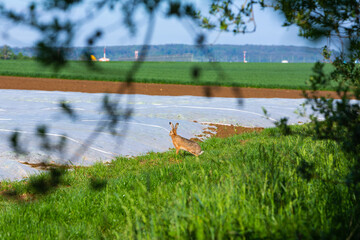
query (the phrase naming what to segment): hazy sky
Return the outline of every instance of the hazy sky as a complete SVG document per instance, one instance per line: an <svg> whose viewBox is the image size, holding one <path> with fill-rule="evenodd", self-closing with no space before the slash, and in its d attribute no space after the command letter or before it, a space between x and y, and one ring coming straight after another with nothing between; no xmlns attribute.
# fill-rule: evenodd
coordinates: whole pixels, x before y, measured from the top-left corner
<svg viewBox="0 0 360 240"><path fill-rule="evenodd" d="M201 31L207 34L207 44L234 44L238 45L247 44L278 45L313 46L320 46L320 45L303 39L297 36L298 31L296 27L285 28L281 26L282 22L282 18L276 13L269 9L263 10L255 9L255 15L257 28L255 33L235 35L231 33L208 32L197 28L197 32ZM102 38L96 45L103 46L142 44L147 20L140 11L137 15L137 20L140 23L137 36L131 36L128 31L123 28L119 16L109 11L104 11L92 18L83 26L77 30L77 37L73 45L78 46L85 46L87 37L91 34L94 29L105 29L105 34ZM190 30L194 27L187 21L180 22L177 18L164 19L162 12L156 18L155 30L150 44L194 44L194 34ZM32 46L39 35L30 29L10 23L0 18L0 46L6 44L13 47ZM3 4L19 11L23 11L31 0L0 0ZM83 6L68 14L74 19L81 18L81 16L90 9ZM203 12L207 12L207 10L210 0L193 0Z"/></svg>

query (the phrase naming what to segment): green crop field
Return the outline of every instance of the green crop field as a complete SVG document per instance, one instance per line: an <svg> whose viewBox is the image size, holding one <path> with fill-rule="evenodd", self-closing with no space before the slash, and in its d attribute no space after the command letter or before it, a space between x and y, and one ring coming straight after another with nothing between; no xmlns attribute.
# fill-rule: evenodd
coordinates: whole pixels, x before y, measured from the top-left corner
<svg viewBox="0 0 360 240"><path fill-rule="evenodd" d="M167 83L201 85L214 85L229 86L252 87L279 88L297 89L306 88L306 81L312 73L313 63L290 63L286 64L278 63L202 63L178 62L144 62L141 67L134 77L135 82L160 83ZM43 66L34 61L24 61L15 60L11 61L0 61L0 75L35 77L73 79L88 80L111 81L124 81L129 70L133 66L133 62L110 62L104 63L96 62L94 67L90 68L83 62L69 62L66 67L62 69L58 72L54 72L52 68ZM193 73L194 68L198 69L198 77L194 80ZM325 69L328 73L332 68L328 64Z"/></svg>
<svg viewBox="0 0 360 240"><path fill-rule="evenodd" d="M47 179L48 175L33 176L28 180L17 182L1 182L0 187L0 239L7 239L258 239L346 239L356 227L353 222L356 201L346 186L345 178L352 163L351 159L345 160L345 156L336 142L312 139L311 135L306 135L307 125L292 127L294 133L289 136L281 136L277 129L267 129L260 133L244 134L224 139L212 138L200 143L205 153L198 158L188 154L176 155L174 150L164 153L153 153L129 159L120 157L109 164L98 164L94 166L77 168L66 173L60 181L60 185L47 194L39 194L39 183ZM307 177L304 165L311 166L316 175ZM53 180L50 184L58 182Z"/></svg>

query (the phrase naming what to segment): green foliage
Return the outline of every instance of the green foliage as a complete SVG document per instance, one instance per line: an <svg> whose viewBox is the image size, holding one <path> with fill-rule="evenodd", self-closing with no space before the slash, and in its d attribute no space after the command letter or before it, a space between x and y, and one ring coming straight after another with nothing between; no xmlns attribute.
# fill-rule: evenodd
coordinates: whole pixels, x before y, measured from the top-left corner
<svg viewBox="0 0 360 240"><path fill-rule="evenodd" d="M360 2L358 0L323 1L300 1L277 1L276 8L281 10L286 17L285 25L296 24L300 29L300 35L305 37L314 39L324 37L338 41L341 45L341 49L340 54L336 56L332 64L334 68L330 75L324 72L324 64L316 63L313 69L314 73L309 82L313 93L304 95L307 99L307 105L310 105L314 112L311 116L314 132L313 137L319 139L332 140L336 141L345 153L344 162L349 163L349 171L342 181L345 182L349 193L354 197L351 200L354 206L352 213L354 217L353 228L349 227L351 230L348 238L359 239L359 230L360 222L358 217L360 213L360 105L360 69L359 64L354 63L359 60L360 52L360 29L359 6ZM316 91L330 85L334 86L341 100L329 99L317 96ZM311 165L304 164L302 170L306 176L312 175L314 171ZM332 53L325 47L323 52L325 59L330 59ZM317 117L320 113L325 119L320 121ZM342 221L340 216L337 221Z"/></svg>
<svg viewBox="0 0 360 240"><path fill-rule="evenodd" d="M310 105L315 113L311 117L314 124L315 134L314 136L320 139L329 139L336 140L344 150L348 154L350 158L354 157L357 161L355 162L351 172L351 180L350 184L357 194L360 194L360 172L359 168L360 164L360 106L358 101L352 101L349 99L353 98L360 101L360 94L358 90L358 82L356 81L345 80L347 75L346 72L347 70L350 76L354 73L352 68L346 66L349 64L343 63L337 67L338 62L338 58L335 62L336 70L328 77L323 71L323 64L317 63L314 68L314 75L310 80L311 86L314 91L325 86L329 85L334 76L344 76L337 86L337 91L341 99L337 101L333 99L317 98L315 93L313 96L306 95L307 99L307 104ZM319 113L325 117L325 120L319 121L315 116ZM359 69L355 70L355 74L359 74Z"/></svg>
<svg viewBox="0 0 360 240"><path fill-rule="evenodd" d="M60 168L51 168L49 172L49 174L37 176L32 177L29 181L28 189L29 193L42 194L46 194L53 190L61 184L63 175L64 175L65 171L65 169L58 167Z"/></svg>
<svg viewBox="0 0 360 240"><path fill-rule="evenodd" d="M255 32L256 28L255 15L254 17L253 6L258 4L264 7L264 0L254 1L234 1L213 0L209 12L209 16L207 16L203 13L204 14L199 14L198 18L200 19L200 26L207 29L218 29L221 31L229 32L230 31L236 34L239 33L248 33ZM249 30L249 23L251 23L251 27ZM213 17L216 20L212 20Z"/></svg>
<svg viewBox="0 0 360 240"><path fill-rule="evenodd" d="M276 122L275 121L275 126L278 127L281 133L282 134L286 136L287 135L291 134L291 130L287 123L288 119L289 118L283 117L285 118L281 118L280 121Z"/></svg>
<svg viewBox="0 0 360 240"><path fill-rule="evenodd" d="M287 64L275 63L218 63L224 74L219 80L219 72L210 63L197 63L194 69L194 63L145 62L134 78L135 82L184 84L207 85L233 86L279 88L300 89L306 87L305 81L311 73L312 64L306 63ZM102 81L125 81L125 75L132 66L132 62L119 62L95 63L94 67L95 71L90 71L84 62L69 62L67 66L55 73L52 68L47 68L33 61L8 61L6 62L0 62L0 75L58 78L69 79L97 80ZM325 71L330 73L331 67L327 64ZM329 86L323 89L331 89L331 86Z"/></svg>
<svg viewBox="0 0 360 240"><path fill-rule="evenodd" d="M14 51L13 49L6 45L5 45L1 48L0 49L0 59L5 60L16 60L14 59L21 60L26 60L30 58L28 56L24 56L22 52L17 53L19 54L14 53Z"/></svg>
<svg viewBox="0 0 360 240"><path fill-rule="evenodd" d="M15 55L10 47L6 45L4 45L0 50L0 59L7 60L15 59L16 57L16 55Z"/></svg>
<svg viewBox="0 0 360 240"><path fill-rule="evenodd" d="M164 153L152 153L131 159L120 158L108 164L97 164L91 167L76 168L62 176L62 180L53 193L46 195L31 192L24 186L24 182L2 183L0 191L8 191L10 196L0 195L0 238L46 238L59 237L77 239L119 238L124 239L142 238L159 239L175 238L186 239L192 238L207 239L241 238L254 239L264 238L279 239L345 238L350 234L354 205L352 197L342 180L349 172L350 162L343 161L344 155L339 145L332 141L313 140L302 133L308 131L309 126L292 127L293 134L285 137L274 134L278 129L269 129L260 134L254 133L223 139L212 138L201 144L206 153L196 158L189 154L182 156L176 155L174 150ZM303 179L300 171L304 160L313 167L314 175L307 180ZM30 178L30 182L40 178L35 176ZM19 200L16 196L23 196Z"/></svg>
<svg viewBox="0 0 360 240"><path fill-rule="evenodd" d="M189 3L181 3L181 1L172 1L169 3L167 15L168 17L175 16L181 18L187 16L194 19L197 17L197 13L193 4Z"/></svg>
<svg viewBox="0 0 360 240"><path fill-rule="evenodd" d="M346 233L348 239L352 238L356 239L360 237L359 228L360 222L358 217L360 213L359 201L360 197L360 102L360 67L356 63L360 56L360 35L359 0L326 1L314 0L309 1L297 0L281 0L272 2L270 6L279 11L285 16L284 26L295 24L299 27L299 34L306 38L315 39L328 38L328 42L340 43L340 54L334 56L335 60L332 62L333 70L331 74L325 74L324 69L324 64L316 63L313 69L314 75L310 77L309 84L312 90L311 94L304 92L307 102L315 113L311 115L313 133L311 134L315 139L332 140L336 141L345 153L344 161L349 167L347 175L340 181L347 184L343 185L353 197L350 201L354 207L349 215L354 220L348 228L337 228L336 233ZM301 176L308 180L315 177L325 184L328 180L317 174L313 163L309 162L308 159L303 159L298 169ZM317 91L331 86L335 88L340 98L339 101L317 96ZM211 8L216 10L224 6L229 9L240 1L214 1L216 5ZM277 124L282 134L287 135L291 133L285 117ZM331 62L332 53L326 45L323 49L324 59ZM343 220L342 209L334 212L335 220L339 224ZM229 18L228 13L220 12L221 17ZM318 120L319 115L323 116L324 120ZM334 198L333 202L338 202L340 198ZM350 101L351 98L358 101ZM254 1L248 4L255 4Z"/></svg>
<svg viewBox="0 0 360 240"><path fill-rule="evenodd" d="M349 37L352 38L358 36L359 32L359 0L340 0L332 1L312 0L308 1L298 0L280 0L278 1L274 1L274 8L281 11L284 15L286 19L284 25L287 26L294 24L298 25L300 35L306 38L317 39L315 38L330 37L345 38Z"/></svg>
<svg viewBox="0 0 360 240"><path fill-rule="evenodd" d="M305 37L314 39L322 37L334 38L341 43L341 50L340 54L336 56L332 64L334 69L330 74L326 74L323 69L325 64L317 63L313 69L314 73L309 82L312 90L313 94L303 94L307 99L307 104L310 105L314 113L311 117L315 132L314 137L321 139L331 139L337 141L347 155L346 160L355 159L349 175L346 177L349 189L354 194L355 198L356 206L360 206L359 202L360 192L360 104L359 106L360 94L359 90L360 84L360 66L354 62L359 58L360 49L356 46L360 46L359 1L354 0L348 1L343 0L334 2L313 0L304 2L305 1L276 1L276 9L280 9L286 17L285 25L296 24L300 29L300 34ZM334 84L336 82L335 88L340 98L339 102L332 99L318 98L315 91ZM323 52L325 59L330 59L332 53L325 47ZM320 114L326 118L320 122L316 116ZM360 208L356 207L354 211L360 212ZM351 98L359 101L350 101ZM357 220L355 224L360 224Z"/></svg>
<svg viewBox="0 0 360 240"><path fill-rule="evenodd" d="M338 57L337 57L333 63L334 67L334 71L331 74L331 79L335 80L341 84L340 88L348 87L353 90L355 88L359 86L360 86L360 65L355 63L355 58L354 56L348 61L342 56ZM344 85L346 86L341 86Z"/></svg>

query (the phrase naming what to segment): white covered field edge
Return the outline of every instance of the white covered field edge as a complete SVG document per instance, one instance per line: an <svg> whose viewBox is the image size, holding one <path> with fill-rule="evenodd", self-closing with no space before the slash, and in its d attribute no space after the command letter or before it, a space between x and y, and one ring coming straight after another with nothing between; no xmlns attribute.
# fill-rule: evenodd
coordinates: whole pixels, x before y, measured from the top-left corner
<svg viewBox="0 0 360 240"><path fill-rule="evenodd" d="M164 152L173 147L169 133L170 129L169 122L179 123L178 134L187 138L191 138L201 134L211 123L242 126L247 127L273 127L275 122L283 117L287 117L290 125L308 122L309 117L300 117L295 111L302 111L301 105L305 99L255 98L240 99L232 98L214 98L187 96L159 96L107 94L111 102L119 104L119 114L131 109L132 113L130 118L120 120L114 129L116 133L112 133L107 129L99 129L99 124L110 122L102 106L105 94L98 94L71 92L17 90L0 90L0 180L19 180L42 171L22 163L38 164L43 162L55 164L63 164L81 166L88 166L98 162L109 162L117 156L135 156L145 154L151 151L156 152ZM42 141L37 135L37 126L47 126L46 138L52 145L57 143L64 137L66 141L63 151L51 151L41 148ZM27 154L17 154L12 148L9 139L15 132L19 133L19 144ZM60 106L62 100L71 106L77 116L75 120L65 114ZM263 108L267 110L268 116L264 115ZM96 131L96 138L89 137ZM307 108L307 114L312 113Z"/></svg>

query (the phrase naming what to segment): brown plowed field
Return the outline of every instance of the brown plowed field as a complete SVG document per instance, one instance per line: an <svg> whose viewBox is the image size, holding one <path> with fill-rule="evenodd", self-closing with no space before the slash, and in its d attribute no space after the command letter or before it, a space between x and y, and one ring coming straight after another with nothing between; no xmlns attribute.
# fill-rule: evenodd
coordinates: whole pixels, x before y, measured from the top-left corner
<svg viewBox="0 0 360 240"><path fill-rule="evenodd" d="M183 85L171 84L134 83L129 84L125 83L100 81L76 80L52 79L40 78L18 77L0 76L0 89L11 89L34 90L57 91L85 92L90 93L116 93L139 94L153 95L174 96L188 95L195 96L227 97L234 98L303 98L302 91L298 90L275 89L255 88L226 87L206 86ZM317 94L320 96L329 96L334 98L338 98L335 92L327 91L321 91Z"/></svg>

